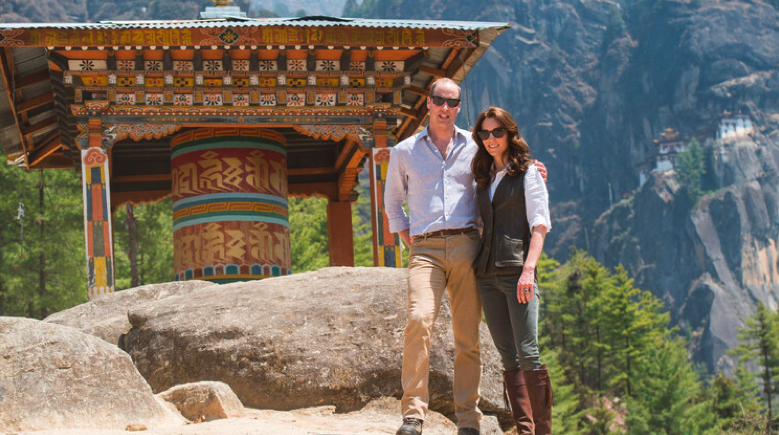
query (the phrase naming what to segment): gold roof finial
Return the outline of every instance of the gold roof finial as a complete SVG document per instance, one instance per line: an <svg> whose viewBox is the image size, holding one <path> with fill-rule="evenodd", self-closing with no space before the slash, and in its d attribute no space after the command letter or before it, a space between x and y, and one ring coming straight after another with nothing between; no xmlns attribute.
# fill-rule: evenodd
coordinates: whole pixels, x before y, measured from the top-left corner
<svg viewBox="0 0 779 435"><path fill-rule="evenodd" d="M228 5L228 3L230 3L234 0L211 0L215 5L217 7L224 7Z"/></svg>

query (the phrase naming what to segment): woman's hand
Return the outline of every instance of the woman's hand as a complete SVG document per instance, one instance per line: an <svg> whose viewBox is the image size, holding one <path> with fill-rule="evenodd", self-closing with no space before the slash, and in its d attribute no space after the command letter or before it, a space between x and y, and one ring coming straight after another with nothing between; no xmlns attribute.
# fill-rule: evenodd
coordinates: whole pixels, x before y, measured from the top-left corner
<svg viewBox="0 0 779 435"><path fill-rule="evenodd" d="M534 269L523 269L523 270L517 285L517 298L520 304L527 304L533 299L534 295L534 278L535 273Z"/></svg>
<svg viewBox="0 0 779 435"><path fill-rule="evenodd" d="M535 160L534 163L535 164L537 168L539 173L543 179L546 184L547 181L547 174L548 176L547 170L545 166L541 161Z"/></svg>

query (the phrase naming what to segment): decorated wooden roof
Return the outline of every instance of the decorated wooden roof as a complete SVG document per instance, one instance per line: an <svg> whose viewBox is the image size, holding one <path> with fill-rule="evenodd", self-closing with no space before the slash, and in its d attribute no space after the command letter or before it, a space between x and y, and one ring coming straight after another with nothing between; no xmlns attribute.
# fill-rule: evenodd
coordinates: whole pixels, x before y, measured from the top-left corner
<svg viewBox="0 0 779 435"><path fill-rule="evenodd" d="M290 194L297 195L319 194L343 199L349 196L362 160L377 133L389 134L389 145L414 133L427 117L425 101L430 83L437 77L449 77L459 82L507 25L501 23L359 19L320 17L259 19L229 17L217 19L185 21L149 21L60 24L0 24L0 141L9 163L32 168L80 167L79 150L85 147L91 105L100 108L100 117L112 144L112 195L117 200L151 200L170 192L170 135L200 126L263 126L279 130L287 139Z"/></svg>

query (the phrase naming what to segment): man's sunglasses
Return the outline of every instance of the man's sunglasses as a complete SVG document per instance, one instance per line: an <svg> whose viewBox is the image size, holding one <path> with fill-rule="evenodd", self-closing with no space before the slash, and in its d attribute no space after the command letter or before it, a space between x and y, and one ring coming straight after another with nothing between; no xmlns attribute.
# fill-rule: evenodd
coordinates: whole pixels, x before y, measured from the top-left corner
<svg viewBox="0 0 779 435"><path fill-rule="evenodd" d="M430 96L431 100L434 105L439 106L443 106L445 101L449 108L454 108L460 105L460 99L456 98L446 98L438 96Z"/></svg>
<svg viewBox="0 0 779 435"><path fill-rule="evenodd" d="M492 130L482 130L476 133L480 139L485 140L489 139L491 133L496 139L502 138L508 130L504 127L500 127Z"/></svg>

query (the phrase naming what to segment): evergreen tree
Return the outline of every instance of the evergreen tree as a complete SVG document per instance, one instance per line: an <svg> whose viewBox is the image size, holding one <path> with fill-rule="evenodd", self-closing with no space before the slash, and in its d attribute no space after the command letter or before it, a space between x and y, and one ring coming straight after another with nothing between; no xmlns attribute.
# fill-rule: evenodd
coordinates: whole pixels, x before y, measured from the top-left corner
<svg viewBox="0 0 779 435"><path fill-rule="evenodd" d="M761 302L757 305L755 313L746 320L746 326L742 328L737 328L739 345L729 350L728 353L737 357L741 360L755 364L759 369L758 375L761 381L763 397L766 401L767 420L773 425L773 401L776 390L777 371L779 371L779 339L776 316Z"/></svg>
<svg viewBox="0 0 779 435"><path fill-rule="evenodd" d="M633 435L715 434L716 418L708 412L710 405L704 400L700 380L688 360L685 343L679 339L669 339L656 346L648 348L644 357L638 360L633 385L633 395L626 399L628 413L626 418L627 432Z"/></svg>
<svg viewBox="0 0 779 435"><path fill-rule="evenodd" d="M601 316L602 322L606 327L604 333L610 355L609 361L610 375L609 386L613 392L626 397L632 395L631 382L635 373L635 365L648 349L658 345L669 333L667 328L669 320L669 313L662 313L662 302L649 293L633 287L633 280L629 278L627 272L622 266L618 266L615 273L604 287Z"/></svg>
<svg viewBox="0 0 779 435"><path fill-rule="evenodd" d="M684 152L680 153L677 157L676 162L676 170L681 184L687 197L692 205L696 204L699 199L703 194L702 185L702 181L705 174L705 166L703 149L697 139L693 138L687 146Z"/></svg>

